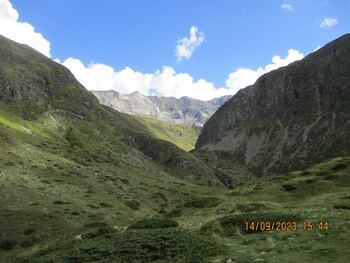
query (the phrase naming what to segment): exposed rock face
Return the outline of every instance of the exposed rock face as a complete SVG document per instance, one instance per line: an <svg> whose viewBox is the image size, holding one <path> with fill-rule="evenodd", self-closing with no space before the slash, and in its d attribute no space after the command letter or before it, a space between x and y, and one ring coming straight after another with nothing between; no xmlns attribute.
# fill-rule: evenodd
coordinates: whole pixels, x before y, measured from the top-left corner
<svg viewBox="0 0 350 263"><path fill-rule="evenodd" d="M240 91L221 107L209 120L204 126L196 145L196 151L212 151L227 152L238 158L244 156L245 163L256 175L264 175L269 173L289 171L295 169L300 169L304 166L332 157L350 154L350 33L332 42L301 60L271 72L259 78L255 84Z"/></svg>
<svg viewBox="0 0 350 263"><path fill-rule="evenodd" d="M95 97L84 88L74 77L68 69L59 64L52 61L44 55L37 53L33 53L34 50L28 46L11 41L0 35L0 103L5 103L11 107L16 111L20 111L22 117L30 117L38 113L42 113L49 110L64 110L68 112L82 116L86 115L98 102Z"/></svg>
<svg viewBox="0 0 350 263"><path fill-rule="evenodd" d="M134 115L145 116L167 121L190 125L202 126L216 110L228 100L232 96L225 96L208 101L203 101L187 97L183 97L179 99L172 97L145 96L138 92L136 92L126 95L122 95L115 91L91 91L99 100L103 104L121 112Z"/></svg>

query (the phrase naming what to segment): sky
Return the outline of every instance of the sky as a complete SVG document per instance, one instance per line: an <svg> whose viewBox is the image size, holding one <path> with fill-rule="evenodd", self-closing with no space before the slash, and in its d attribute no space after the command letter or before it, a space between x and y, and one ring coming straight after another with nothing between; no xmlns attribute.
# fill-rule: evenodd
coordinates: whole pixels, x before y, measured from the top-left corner
<svg viewBox="0 0 350 263"><path fill-rule="evenodd" d="M102 0L98 1L62 0L0 0L0 34L15 41L29 45L45 55L69 68L78 80L89 90L108 90L113 89L122 93L140 92L146 95L173 96L178 97L186 96L206 100L225 95L232 95L242 88L252 84L263 74L300 59L332 40L350 31L350 0L317 1L313 0L252 0L242 1L220 0L167 0Z"/></svg>

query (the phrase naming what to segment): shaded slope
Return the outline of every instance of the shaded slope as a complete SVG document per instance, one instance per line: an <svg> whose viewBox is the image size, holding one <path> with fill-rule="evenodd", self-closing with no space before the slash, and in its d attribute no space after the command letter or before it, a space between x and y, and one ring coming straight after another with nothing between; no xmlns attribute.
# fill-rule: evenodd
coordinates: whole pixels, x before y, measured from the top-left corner
<svg viewBox="0 0 350 263"><path fill-rule="evenodd" d="M205 125L196 144L196 151L212 151L225 152L231 154L232 161L239 159L240 164L248 166L254 173L259 175L293 170L328 158L350 154L350 125L349 121L350 111L350 35L348 34L332 42L301 60L266 74L258 79L255 84L244 89L239 92L216 112Z"/></svg>
<svg viewBox="0 0 350 263"><path fill-rule="evenodd" d="M1 57L0 68L0 106L22 118L35 120L43 116L58 115L70 123L66 125L62 124L61 130L65 140L75 140L74 145L77 150L85 152L85 159L105 157L104 161L108 161L108 157L120 153L129 151L129 147L139 150L170 171L192 181L200 179L201 183L207 182L209 178L216 180L213 172L204 173L205 167L194 157L170 143L158 140L149 132L147 128L136 120L99 104L96 98L82 86L66 68L59 64L54 62L30 48L0 37L0 53ZM96 142L99 146L98 150L93 149ZM178 163L187 163L185 167Z"/></svg>

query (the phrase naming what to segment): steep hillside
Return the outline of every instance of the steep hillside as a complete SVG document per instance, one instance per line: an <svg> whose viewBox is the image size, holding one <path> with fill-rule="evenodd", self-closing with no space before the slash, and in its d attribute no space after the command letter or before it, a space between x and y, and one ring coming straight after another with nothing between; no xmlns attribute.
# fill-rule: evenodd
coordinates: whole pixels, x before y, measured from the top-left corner
<svg viewBox="0 0 350 263"><path fill-rule="evenodd" d="M187 97L183 97L179 99L171 97L145 96L138 92L130 93L132 94L122 95L115 91L91 91L99 100L103 104L124 113L140 116L153 118L161 120L168 121L180 124L200 126L201 127L217 109L227 101L232 96L225 96L207 101L203 101Z"/></svg>
<svg viewBox="0 0 350 263"><path fill-rule="evenodd" d="M82 87L67 69L28 47L0 37L0 197L0 263L5 255L13 256L34 251L48 242L72 232L77 233L86 231L97 226L108 225L122 228L137 220L156 214L170 212L177 204L189 202L194 198L203 198L214 190L205 186L222 186L213 171L194 156L171 143L158 139L149 132L148 128L135 119L99 104L96 98ZM14 262L10 259L4 262Z"/></svg>
<svg viewBox="0 0 350 263"><path fill-rule="evenodd" d="M200 161L190 154L170 143L160 140L153 136L145 126L133 118L104 106L100 105L97 99L81 85L67 69L26 46L20 45L1 37L0 44L1 65L0 70L0 109L13 114L21 119L34 121L42 123L53 119L59 119L54 132L65 141L70 143L71 151L77 150L83 151L85 155L80 162L97 157L106 161L110 161L114 158L120 158L123 153L136 150L143 154L141 158L150 158L164 169L174 175L179 176L193 182L206 183L211 180L217 181L213 171L208 170ZM200 179L205 171L205 178ZM73 153L72 157L80 156ZM211 182L218 185L220 182Z"/></svg>
<svg viewBox="0 0 350 263"><path fill-rule="evenodd" d="M248 167L250 171L257 175L286 172L306 166L333 157L350 155L350 35L347 34L332 42L301 60L271 72L259 78L255 84L240 91L217 111L204 126L195 147L198 152L217 153L224 155L229 162L235 162L239 165Z"/></svg>
<svg viewBox="0 0 350 263"><path fill-rule="evenodd" d="M140 122L146 126L150 133L151 133L157 138L162 140L171 142L180 148L186 151L190 151L195 148L195 144L197 140L200 133L201 127L184 125L166 121L161 121L157 119L142 117L136 117Z"/></svg>

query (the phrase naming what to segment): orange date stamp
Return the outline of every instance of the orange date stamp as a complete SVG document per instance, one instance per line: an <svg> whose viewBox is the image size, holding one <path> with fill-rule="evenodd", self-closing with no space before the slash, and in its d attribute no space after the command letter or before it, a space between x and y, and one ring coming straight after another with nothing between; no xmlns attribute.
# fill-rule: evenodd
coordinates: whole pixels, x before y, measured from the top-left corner
<svg viewBox="0 0 350 263"><path fill-rule="evenodd" d="M260 232L277 231L296 231L301 230L310 231L317 230L321 231L328 230L329 226L328 222L324 221L315 222L309 221L304 221L304 223L303 224L299 224L295 221L290 221L286 220L288 221L248 221L244 222L243 227L244 233Z"/></svg>

